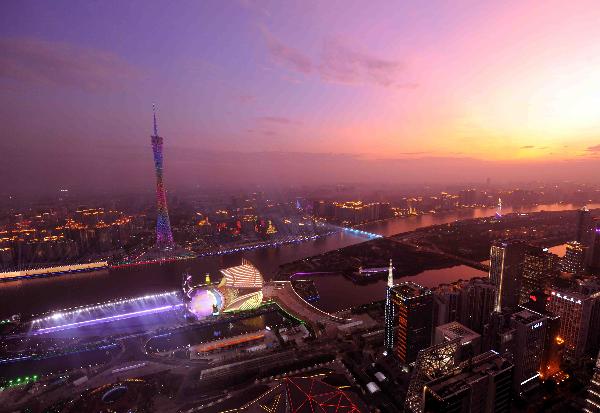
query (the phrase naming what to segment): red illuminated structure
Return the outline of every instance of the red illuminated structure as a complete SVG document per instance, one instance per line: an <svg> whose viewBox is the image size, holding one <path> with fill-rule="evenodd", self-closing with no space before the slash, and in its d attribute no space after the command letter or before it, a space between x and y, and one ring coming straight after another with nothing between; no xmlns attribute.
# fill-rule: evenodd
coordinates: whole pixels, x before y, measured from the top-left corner
<svg viewBox="0 0 600 413"><path fill-rule="evenodd" d="M169 218L167 206L166 193L163 180L163 138L158 135L158 130L157 125L155 108L153 107L153 122L154 129L151 138L154 160L156 176L157 221L156 232L156 245L159 250L168 250L174 248L174 243Z"/></svg>
<svg viewBox="0 0 600 413"><path fill-rule="evenodd" d="M365 407L359 407L360 402L354 400L354 397L347 393L314 377L287 377L274 387L240 409L248 412L289 413L358 413L367 411Z"/></svg>

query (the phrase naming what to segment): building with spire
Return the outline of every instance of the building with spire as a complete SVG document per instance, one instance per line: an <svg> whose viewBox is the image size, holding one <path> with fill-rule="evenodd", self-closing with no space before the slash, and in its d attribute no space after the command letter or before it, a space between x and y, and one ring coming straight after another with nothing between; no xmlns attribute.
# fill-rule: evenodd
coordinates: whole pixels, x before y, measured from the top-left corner
<svg viewBox="0 0 600 413"><path fill-rule="evenodd" d="M431 342L433 303L432 291L412 282L405 282L393 285L392 270L391 266L389 267L385 317L385 344L388 354L391 350L402 364L409 364L414 362L419 351L429 346Z"/></svg>
<svg viewBox="0 0 600 413"><path fill-rule="evenodd" d="M173 249L174 245L173 237L170 224L167 205L166 194L163 177L163 138L158 135L157 119L155 106L153 104L153 135L151 135L151 141L154 159L156 178L157 223L156 226L156 247L160 250L168 250Z"/></svg>
<svg viewBox="0 0 600 413"><path fill-rule="evenodd" d="M390 352L393 351L394 343L394 329L396 320L394 314L394 305L392 299L392 289L394 285L393 276L393 267L392 260L390 259L388 271L388 277L386 291L385 313L384 346L386 351Z"/></svg>

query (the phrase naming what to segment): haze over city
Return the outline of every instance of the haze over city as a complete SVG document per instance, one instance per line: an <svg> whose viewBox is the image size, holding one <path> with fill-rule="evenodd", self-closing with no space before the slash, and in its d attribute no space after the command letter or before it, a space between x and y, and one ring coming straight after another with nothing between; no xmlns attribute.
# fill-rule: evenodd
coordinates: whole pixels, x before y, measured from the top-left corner
<svg viewBox="0 0 600 413"><path fill-rule="evenodd" d="M523 1L193 0L4 1L0 7L0 412L37 413L600 413L600 43L600 4L596 1Z"/></svg>
<svg viewBox="0 0 600 413"><path fill-rule="evenodd" d="M38 2L4 2L0 7L0 116L3 120L1 169L3 192L50 191L63 187L125 190L152 184L152 171L147 141L152 103L158 104L160 133L169 139L164 151L170 165L166 178L173 189L197 185L241 183L306 184L329 182L448 182L473 181L473 176L490 177L496 182L535 179L591 181L600 171L596 163L600 145L600 43L600 10L593 1L520 2L377 2L367 5L361 1L281 3L276 1L184 2L170 8L168 2L122 1L93 2L63 1L42 7Z"/></svg>

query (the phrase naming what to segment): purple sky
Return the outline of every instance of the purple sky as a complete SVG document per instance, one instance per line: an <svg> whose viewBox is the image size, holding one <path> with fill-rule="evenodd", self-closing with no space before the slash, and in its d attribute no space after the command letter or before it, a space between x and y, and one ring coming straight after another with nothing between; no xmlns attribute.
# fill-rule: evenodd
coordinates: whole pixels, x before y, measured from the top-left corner
<svg viewBox="0 0 600 413"><path fill-rule="evenodd" d="M159 130L165 138L166 183L171 187L223 183L275 183L449 181L498 179L595 179L600 142L600 9L595 2L550 1L543 11L535 1L484 2L249 1L6 1L0 3L0 116L3 125L0 140L2 191L53 191L59 187L138 188L153 185L150 143L152 102L159 104Z"/></svg>

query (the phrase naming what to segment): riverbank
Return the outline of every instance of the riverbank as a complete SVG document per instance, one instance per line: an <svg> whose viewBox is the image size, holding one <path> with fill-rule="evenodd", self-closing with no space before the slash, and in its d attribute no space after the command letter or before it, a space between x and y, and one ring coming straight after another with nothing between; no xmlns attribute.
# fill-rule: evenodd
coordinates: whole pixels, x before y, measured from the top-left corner
<svg viewBox="0 0 600 413"><path fill-rule="evenodd" d="M78 273L63 277L0 283L0 320L18 313L28 315L98 302L113 300L119 297L129 297L175 290L181 288L182 275L185 271L192 275L195 283L203 282L207 272L215 282L220 278L219 269L239 264L242 258L250 260L261 272L267 280L277 277L282 265L316 256L352 245L364 243L369 238L347 231L343 231L313 241L241 252L218 256L199 258L175 262L144 265L98 271L93 273ZM459 210L451 213L398 218L361 227L361 229L386 236L410 232L420 228L451 223L458 221L491 216L496 212L492 209L476 209ZM578 206L554 204L536 206L526 212L578 209ZM374 266L387 266L388 256L386 261ZM350 292L340 288L339 295ZM600 207L600 205L589 205L590 209ZM349 286L344 288L353 288L351 281Z"/></svg>

